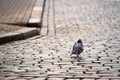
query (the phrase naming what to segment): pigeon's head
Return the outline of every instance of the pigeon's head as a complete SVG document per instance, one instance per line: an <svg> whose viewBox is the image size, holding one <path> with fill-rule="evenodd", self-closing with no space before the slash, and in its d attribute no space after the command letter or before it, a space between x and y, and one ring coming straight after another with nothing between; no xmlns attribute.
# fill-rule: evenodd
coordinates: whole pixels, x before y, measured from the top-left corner
<svg viewBox="0 0 120 80"><path fill-rule="evenodd" d="M78 43L82 43L82 40L80 39L76 42Z"/></svg>

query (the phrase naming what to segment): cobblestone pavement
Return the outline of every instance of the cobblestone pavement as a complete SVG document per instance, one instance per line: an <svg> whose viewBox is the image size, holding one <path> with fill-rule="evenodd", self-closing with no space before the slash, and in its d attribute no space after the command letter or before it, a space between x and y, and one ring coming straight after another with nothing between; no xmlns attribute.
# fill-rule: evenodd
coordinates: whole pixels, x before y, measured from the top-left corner
<svg viewBox="0 0 120 80"><path fill-rule="evenodd" d="M43 26L41 30L41 35L35 37L20 41L17 41L6 44L0 46L0 80L120 80L120 35L119 37L120 31L120 1L106 0L46 0L45 13L44 11L43 22ZM73 43L79 39L80 37L83 41L85 48L84 52L80 56L80 58L71 57L70 55Z"/></svg>

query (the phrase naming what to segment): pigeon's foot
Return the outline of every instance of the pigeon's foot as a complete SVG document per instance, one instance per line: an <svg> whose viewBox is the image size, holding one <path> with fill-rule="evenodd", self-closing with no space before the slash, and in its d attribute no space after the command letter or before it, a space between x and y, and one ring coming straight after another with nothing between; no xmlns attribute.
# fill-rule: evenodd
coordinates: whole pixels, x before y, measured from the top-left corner
<svg viewBox="0 0 120 80"><path fill-rule="evenodd" d="M76 57L79 57L79 54L77 54Z"/></svg>
<svg viewBox="0 0 120 80"><path fill-rule="evenodd" d="M71 54L71 56L70 54L71 58L80 58L80 56L75 54Z"/></svg>

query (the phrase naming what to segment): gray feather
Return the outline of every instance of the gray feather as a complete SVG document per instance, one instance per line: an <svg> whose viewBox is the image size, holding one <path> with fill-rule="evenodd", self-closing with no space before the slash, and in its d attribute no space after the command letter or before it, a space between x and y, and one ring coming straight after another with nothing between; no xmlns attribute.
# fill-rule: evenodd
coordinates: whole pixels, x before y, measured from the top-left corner
<svg viewBox="0 0 120 80"><path fill-rule="evenodd" d="M83 44L82 43L81 39L79 39L78 42L76 42L73 46L72 54L81 54L83 52L84 48Z"/></svg>

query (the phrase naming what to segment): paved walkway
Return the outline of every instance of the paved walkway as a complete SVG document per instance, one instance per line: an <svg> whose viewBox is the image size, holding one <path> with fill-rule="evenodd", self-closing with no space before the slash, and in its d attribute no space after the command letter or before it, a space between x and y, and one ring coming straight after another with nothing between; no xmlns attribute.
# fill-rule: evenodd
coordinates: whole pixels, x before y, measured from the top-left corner
<svg viewBox="0 0 120 80"><path fill-rule="evenodd" d="M2 34L10 32L21 29L22 28L26 27L27 24L31 14L33 8L36 1L37 0L0 0L0 34Z"/></svg>
<svg viewBox="0 0 120 80"><path fill-rule="evenodd" d="M25 25L25 27L29 19L33 8L36 1L37 0L10 0L12 1L6 0L0 0L0 8L1 6L0 11L1 11L0 16L0 23L4 23L13 24Z"/></svg>
<svg viewBox="0 0 120 80"><path fill-rule="evenodd" d="M12 42L7 44L1 45L0 48L0 79L3 80L58 80L120 80L120 53L119 55L120 49L120 35L119 37L120 31L120 1L106 0L46 0L45 10L43 18L43 26L41 30L41 35L30 38L25 40ZM70 55L72 48L72 46L80 37L83 41L85 48L84 52L80 55L81 59L77 58L71 58Z"/></svg>

